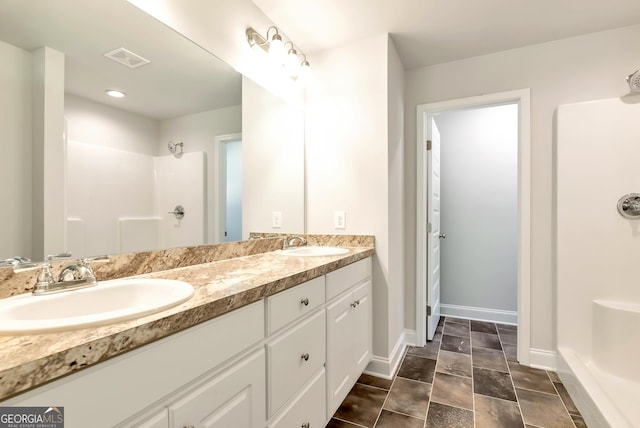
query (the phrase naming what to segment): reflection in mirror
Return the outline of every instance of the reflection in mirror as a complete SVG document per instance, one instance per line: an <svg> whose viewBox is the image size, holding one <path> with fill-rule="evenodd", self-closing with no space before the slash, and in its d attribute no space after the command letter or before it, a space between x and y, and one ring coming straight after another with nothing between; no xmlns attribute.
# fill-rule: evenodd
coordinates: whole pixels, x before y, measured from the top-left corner
<svg viewBox="0 0 640 428"><path fill-rule="evenodd" d="M248 150L243 143L243 128L249 128L253 135L261 133L258 124L243 123L242 78L236 71L201 48L123 0L108 1L60 0L53 2L0 0L0 53L2 60L0 78L0 127L1 133L0 182L7 184L0 221L4 226L0 234L0 259L21 255L34 259L68 250L76 257L147 250L246 239L250 231L266 231L262 224L244 220L247 187L242 181L247 174L243 159ZM303 223L303 192L295 193L295 209L283 208ZM303 131L288 140L303 150ZM109 98L104 91L114 89L126 93L124 98ZM266 188L257 196L265 201L279 190ZM300 111L292 108L291 119L304 123ZM303 173L296 177L290 172L287 178L303 185ZM252 96L264 90L257 86ZM295 163L303 166L302 155Z"/></svg>

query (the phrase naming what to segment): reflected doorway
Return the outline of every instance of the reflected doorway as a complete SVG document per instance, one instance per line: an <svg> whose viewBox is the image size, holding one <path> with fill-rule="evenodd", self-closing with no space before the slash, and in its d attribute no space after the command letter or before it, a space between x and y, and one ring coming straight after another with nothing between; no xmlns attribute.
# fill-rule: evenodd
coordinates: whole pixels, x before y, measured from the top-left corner
<svg viewBox="0 0 640 428"><path fill-rule="evenodd" d="M217 207L215 211L216 221L216 242L233 242L242 240L242 138L240 133L215 137L217 159L216 164L219 179L216 181Z"/></svg>

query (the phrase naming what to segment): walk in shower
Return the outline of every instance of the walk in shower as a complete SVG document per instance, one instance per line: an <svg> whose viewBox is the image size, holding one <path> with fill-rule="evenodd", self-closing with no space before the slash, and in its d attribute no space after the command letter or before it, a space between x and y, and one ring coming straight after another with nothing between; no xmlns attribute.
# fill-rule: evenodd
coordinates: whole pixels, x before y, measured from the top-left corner
<svg viewBox="0 0 640 428"><path fill-rule="evenodd" d="M561 379L574 398L590 428L603 427L640 427L640 366L637 362L640 345L640 276L637 271L640 260L640 216L634 214L639 205L632 194L640 192L640 95L630 95L626 97L559 106L557 114L556 217L557 260L556 264L558 368Z"/></svg>

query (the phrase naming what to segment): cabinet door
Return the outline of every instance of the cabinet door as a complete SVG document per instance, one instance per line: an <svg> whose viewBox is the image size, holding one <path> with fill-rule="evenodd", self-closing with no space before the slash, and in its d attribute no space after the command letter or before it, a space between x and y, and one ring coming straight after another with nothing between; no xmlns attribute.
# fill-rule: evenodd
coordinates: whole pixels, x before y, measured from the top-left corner
<svg viewBox="0 0 640 428"><path fill-rule="evenodd" d="M351 316L353 299L352 293L348 293L327 307L327 400L328 406L326 418L330 418L348 393L354 382L353 331L353 321Z"/></svg>
<svg viewBox="0 0 640 428"><path fill-rule="evenodd" d="M371 358L372 352L372 315L371 292L371 280L366 282L355 288L353 292L353 298L356 305L352 312L354 335L354 360L356 376L363 372Z"/></svg>
<svg viewBox="0 0 640 428"><path fill-rule="evenodd" d="M170 426L177 428L187 427L210 428L251 428L264 427L266 403L265 396L265 356L264 351L260 350L188 393L175 403L169 407Z"/></svg>

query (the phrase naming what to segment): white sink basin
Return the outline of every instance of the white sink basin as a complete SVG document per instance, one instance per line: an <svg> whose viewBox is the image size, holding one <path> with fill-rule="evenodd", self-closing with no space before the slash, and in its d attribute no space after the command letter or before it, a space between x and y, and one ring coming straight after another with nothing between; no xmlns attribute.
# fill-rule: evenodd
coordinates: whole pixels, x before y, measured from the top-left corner
<svg viewBox="0 0 640 428"><path fill-rule="evenodd" d="M291 249L283 250L282 252L287 255L294 256L305 257L320 256L331 256L348 254L349 250L344 248L327 246L302 246Z"/></svg>
<svg viewBox="0 0 640 428"><path fill-rule="evenodd" d="M6 335L23 334L34 334L91 327L127 320L162 311L188 300L194 293L193 286L181 281L144 278L133 278L100 282L95 286L83 289L38 296L26 294L0 300L0 334Z"/></svg>

